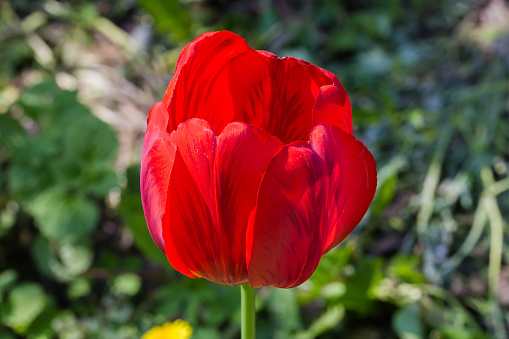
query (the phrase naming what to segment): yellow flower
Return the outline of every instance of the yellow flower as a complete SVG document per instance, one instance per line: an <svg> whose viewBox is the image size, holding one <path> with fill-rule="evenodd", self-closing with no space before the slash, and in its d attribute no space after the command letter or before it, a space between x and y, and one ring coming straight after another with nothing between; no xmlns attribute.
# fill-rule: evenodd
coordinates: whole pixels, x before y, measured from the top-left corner
<svg viewBox="0 0 509 339"><path fill-rule="evenodd" d="M141 339L189 339L194 329L185 321L179 319L170 323L166 323L160 326L156 326L151 329L146 333L145 333Z"/></svg>

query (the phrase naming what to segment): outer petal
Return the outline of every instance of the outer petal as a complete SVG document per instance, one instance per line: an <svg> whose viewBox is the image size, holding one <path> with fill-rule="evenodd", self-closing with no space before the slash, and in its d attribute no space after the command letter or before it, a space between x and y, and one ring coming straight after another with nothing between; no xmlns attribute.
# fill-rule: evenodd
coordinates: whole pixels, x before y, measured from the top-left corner
<svg viewBox="0 0 509 339"><path fill-rule="evenodd" d="M271 286L286 288L294 287L307 280L316 268L322 255L323 248L326 235L324 227L327 223L325 219L326 215L325 210L326 194L323 174L325 170L323 162L318 155L305 144L297 143L285 147L278 153L270 164L260 186L256 209L247 230L247 258L249 282L252 287Z"/></svg>
<svg viewBox="0 0 509 339"><path fill-rule="evenodd" d="M342 92L338 87L332 85L321 87L318 95L313 107L313 121L315 125L323 123L328 123L338 127L349 134L353 134L351 109L349 107L349 101L346 92Z"/></svg>
<svg viewBox="0 0 509 339"><path fill-rule="evenodd" d="M246 250L246 230L249 217L256 204L256 199L261 180L274 155L284 146L281 141L264 131L242 123L232 123L226 127L218 138L218 149L216 155L216 161L218 180L220 184L219 195L219 211L222 215L224 236L222 240L224 248L229 248L230 257L228 262L230 263L229 272L232 277L230 282L235 285L247 283Z"/></svg>
<svg viewBox="0 0 509 339"><path fill-rule="evenodd" d="M369 150L353 136L341 130L337 126L323 125L317 125L313 130L310 137L311 146L316 153L323 159L326 164L329 181L327 204L329 226L327 238L324 248L324 253L339 244L358 224L366 212L375 194L377 182L376 164Z"/></svg>
<svg viewBox="0 0 509 339"><path fill-rule="evenodd" d="M336 76L332 73L324 69L320 69L321 73L323 74L331 80L334 87L336 87L341 94L341 98L338 98L337 104L344 106L347 111L348 111L350 115L349 119L350 121L352 120L351 115L352 110L350 101L346 91L341 83Z"/></svg>
<svg viewBox="0 0 509 339"><path fill-rule="evenodd" d="M316 268L322 255L343 240L361 220L373 198L376 188L376 164L372 156L364 145L353 137L336 126L326 125L317 125L312 131L309 144L295 143L284 148L276 155L269 166L260 186L256 208L252 214L248 226L246 244L249 281L252 287L271 286L286 288L295 287L309 278Z"/></svg>
<svg viewBox="0 0 509 339"><path fill-rule="evenodd" d="M290 57L280 58L271 53L264 51L257 51L264 58L268 65L268 71L264 76L261 82L252 90L242 111L242 120L261 128L265 129L286 143L298 140L307 140L308 136L314 125L323 122L336 125L351 134L352 126L351 105L346 92L336 76L327 71L302 60Z"/></svg>
<svg viewBox="0 0 509 339"><path fill-rule="evenodd" d="M313 104L321 86L332 85L332 81L320 72L319 68L301 60L293 58L285 58L281 59L270 53L263 51L258 51L268 64L268 71L250 94L242 112L242 120L261 128L276 136L286 143L298 140L306 140L313 126L312 112Z"/></svg>
<svg viewBox="0 0 509 339"><path fill-rule="evenodd" d="M141 167L140 181L142 202L149 231L154 241L160 249L164 252L164 241L162 235L162 226L161 221L166 205L167 190L171 171L175 155L176 142L174 133L170 134L166 133L166 125L168 118L165 107L162 103L156 103L150 111L147 131L144 138Z"/></svg>
<svg viewBox="0 0 509 339"><path fill-rule="evenodd" d="M203 34L185 47L179 59L174 79L169 85L163 101L167 100L170 119L167 129L170 133L181 123L190 118L200 118L209 122L216 133L220 132L228 123L240 120L238 115L251 90L260 80L265 72L267 66L262 57L246 44L245 40L237 35L227 31Z"/></svg>
<svg viewBox="0 0 509 339"><path fill-rule="evenodd" d="M162 102L167 106L172 96L176 82L179 77L181 69L196 52L198 47L198 43L203 40L209 38L218 33L219 32L207 32L195 38L192 42L185 45L181 51L177 60L176 67L174 75L167 88L164 96Z"/></svg>
<svg viewBox="0 0 509 339"><path fill-rule="evenodd" d="M203 120L191 119L180 125L177 131L177 148L174 165L170 178L166 211L163 221L163 235L166 241L166 253L170 262L174 268L191 277L202 277L217 283L231 285L238 285L246 283L248 278L245 261L245 237L247 221L254 206L258 187L270 161L276 152L283 146L281 142L264 131L242 123L234 123L227 126L219 137L215 137L209 124Z"/></svg>
<svg viewBox="0 0 509 339"><path fill-rule="evenodd" d="M166 253L171 265L177 270L191 277L216 276L223 271L224 260L221 256L221 250L220 245L217 241L217 214L215 214L215 203L216 189L212 180L213 174L213 164L215 153L215 137L208 123L202 120L192 119L180 125L177 131L177 149L173 168L169 180L168 197L166 203L166 212L163 219L163 236L165 240Z"/></svg>

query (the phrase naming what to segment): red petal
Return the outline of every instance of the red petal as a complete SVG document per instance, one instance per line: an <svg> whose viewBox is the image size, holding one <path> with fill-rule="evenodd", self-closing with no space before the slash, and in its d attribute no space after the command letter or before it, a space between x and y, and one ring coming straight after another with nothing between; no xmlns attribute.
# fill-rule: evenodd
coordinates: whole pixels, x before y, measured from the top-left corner
<svg viewBox="0 0 509 339"><path fill-rule="evenodd" d="M238 285L248 282L245 255L245 234L249 216L254 207L260 181L271 159L283 145L278 139L264 131L242 123L233 123L228 125L220 136L216 138L209 124L200 119L191 119L180 125L177 131L177 150L173 169L171 175L165 216L163 222L167 257L174 268L191 277L202 277L217 283L229 285Z"/></svg>
<svg viewBox="0 0 509 339"><path fill-rule="evenodd" d="M346 92L342 92L338 87L332 85L330 86L322 86L313 107L313 116L314 124L328 123L338 127L349 134L353 134L351 109L349 109L349 101ZM347 101L348 105L345 105Z"/></svg>
<svg viewBox="0 0 509 339"><path fill-rule="evenodd" d="M228 123L239 120L240 111L248 95L264 74L267 66L262 57L246 44L244 39L230 32L223 31L221 32L208 33L197 38L185 47L179 60L174 78L168 87L164 100L168 100L168 110L170 117L168 132L176 129L179 124L190 118L200 118L209 122L216 133L220 132Z"/></svg>
<svg viewBox="0 0 509 339"><path fill-rule="evenodd" d="M377 182L376 164L373 157L367 148L353 136L341 130L335 126L325 125L316 125L312 132L310 138L312 148L326 163L329 182L327 205L329 225L327 238L324 248L324 253L339 244L358 224L366 212L372 200L376 190Z"/></svg>
<svg viewBox="0 0 509 339"><path fill-rule="evenodd" d="M147 131L144 138L142 156L140 181L142 202L149 231L154 241L160 249L164 252L164 241L162 237L161 221L166 204L167 190L171 171L175 154L176 142L174 133L170 134L166 133L166 125L168 117L164 104L156 103L150 111Z"/></svg>
<svg viewBox="0 0 509 339"><path fill-rule="evenodd" d="M173 93L178 77L179 79L180 72L182 68L187 62L192 55L196 52L196 43L201 39L205 38L206 34L203 34L195 39L194 41L185 45L181 51L177 60L176 67L174 74L165 92L162 102L166 105L168 105Z"/></svg>
<svg viewBox="0 0 509 339"><path fill-rule="evenodd" d="M224 225L224 246L230 248L230 276L233 272L235 285L247 284L246 253L246 230L249 217L256 204L256 199L261 180L270 162L276 153L284 146L281 141L264 131L243 123L232 123L227 126L218 138L218 148L216 156L216 161L220 186L220 211Z"/></svg>
<svg viewBox="0 0 509 339"><path fill-rule="evenodd" d="M246 245L249 282L252 287L271 286L286 288L294 287L307 280L316 268L322 255L325 238L327 234L322 230L322 226L327 224L326 220L325 205L326 194L323 180L324 164L320 157L305 144L295 143L284 148L276 155L270 164L260 186L257 202L256 210L248 227Z"/></svg>
<svg viewBox="0 0 509 339"><path fill-rule="evenodd" d="M281 59L271 53L263 51L257 51L262 55L269 66L268 71L260 82L251 92L246 103L243 107L243 121L264 129L276 136L286 143L298 140L307 140L313 125L312 111L315 100L319 93L321 86L333 85L333 80L319 68L304 61L290 57Z"/></svg>
<svg viewBox="0 0 509 339"><path fill-rule="evenodd" d="M164 96L162 102L167 106L172 96L176 82L179 76L181 69L196 52L198 43L203 40L209 38L215 34L220 32L207 32L197 37L191 42L185 45L181 51L177 60L176 67L174 75L167 88Z"/></svg>
<svg viewBox="0 0 509 339"><path fill-rule="evenodd" d="M215 216L215 193L216 189L212 180L215 149L215 137L209 125L204 120L192 119L181 124L177 130L177 149L174 164L169 180L168 197L166 203L166 212L163 219L163 236L165 240L166 253L171 265L178 271L191 277L199 277L204 276L215 282L222 283L223 279L222 275L225 258L223 258L220 244L217 240L217 220Z"/></svg>

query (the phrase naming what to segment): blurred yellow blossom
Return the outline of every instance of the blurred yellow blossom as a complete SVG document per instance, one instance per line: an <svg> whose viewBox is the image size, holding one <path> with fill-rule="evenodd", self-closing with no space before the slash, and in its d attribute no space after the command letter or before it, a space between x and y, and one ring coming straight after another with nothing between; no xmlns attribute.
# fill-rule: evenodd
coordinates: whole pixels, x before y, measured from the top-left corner
<svg viewBox="0 0 509 339"><path fill-rule="evenodd" d="M142 339L186 339L190 338L193 331L193 328L185 321L179 319L170 323L166 323L160 326L156 326L151 329L143 335Z"/></svg>

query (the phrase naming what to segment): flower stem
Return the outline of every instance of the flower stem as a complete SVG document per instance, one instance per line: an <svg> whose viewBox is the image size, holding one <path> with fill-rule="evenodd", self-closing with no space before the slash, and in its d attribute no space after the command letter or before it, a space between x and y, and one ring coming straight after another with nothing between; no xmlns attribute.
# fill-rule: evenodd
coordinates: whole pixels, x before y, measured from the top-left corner
<svg viewBox="0 0 509 339"><path fill-rule="evenodd" d="M241 339L255 339L255 315L254 294L254 290L248 285L250 284L246 284L241 286Z"/></svg>

